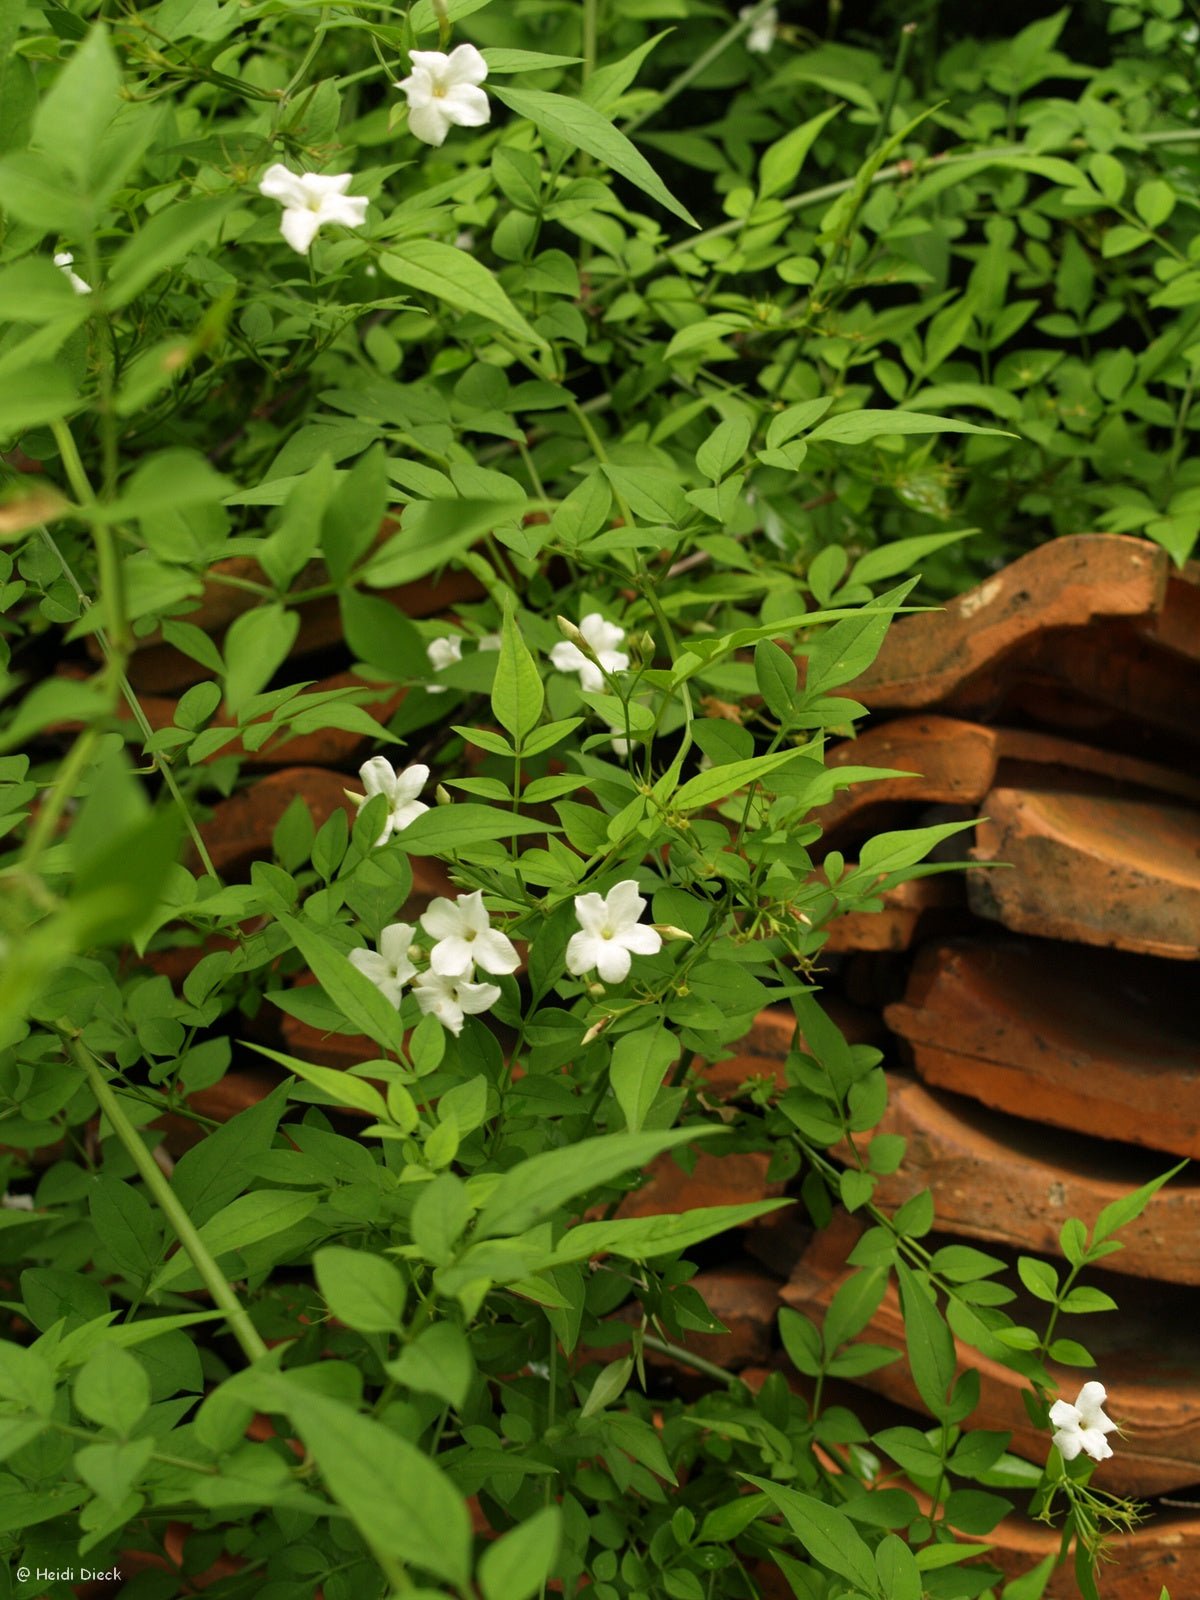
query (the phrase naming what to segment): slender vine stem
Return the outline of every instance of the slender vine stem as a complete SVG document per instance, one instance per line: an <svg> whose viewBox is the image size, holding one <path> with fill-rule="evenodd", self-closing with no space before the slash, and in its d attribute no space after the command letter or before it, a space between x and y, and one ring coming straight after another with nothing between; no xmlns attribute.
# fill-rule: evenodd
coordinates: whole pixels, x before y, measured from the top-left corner
<svg viewBox="0 0 1200 1600"><path fill-rule="evenodd" d="M224 1313L229 1326L248 1361L252 1363L268 1355L267 1348L233 1288L221 1270L139 1132L129 1118L100 1063L78 1036L67 1036L67 1047L72 1057L82 1069L102 1111L198 1273L215 1305Z"/></svg>

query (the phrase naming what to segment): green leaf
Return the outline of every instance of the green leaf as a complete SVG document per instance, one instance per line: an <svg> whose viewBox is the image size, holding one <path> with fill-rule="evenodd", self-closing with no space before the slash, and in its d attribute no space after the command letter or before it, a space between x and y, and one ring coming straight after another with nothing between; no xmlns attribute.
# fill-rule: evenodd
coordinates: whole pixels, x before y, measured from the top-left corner
<svg viewBox="0 0 1200 1600"><path fill-rule="evenodd" d="M237 617L231 625L225 637L226 674L225 679L225 702L230 711L235 714L256 694L262 690L290 653L299 630L300 618L297 610L290 610L277 602L258 607Z"/></svg>
<svg viewBox="0 0 1200 1600"><path fill-rule="evenodd" d="M114 309L124 306L145 288L166 268L174 266L199 245L216 241L221 223L235 203L235 196L224 196L215 198L203 197L169 204L143 224L118 254L112 266L107 292L110 304Z"/></svg>
<svg viewBox="0 0 1200 1600"><path fill-rule="evenodd" d="M271 1060L285 1070L317 1088L324 1098L321 1103L361 1110L380 1122L390 1122L387 1104L382 1094L367 1081L346 1071L317 1065L249 1041L247 1046Z"/></svg>
<svg viewBox="0 0 1200 1600"><path fill-rule="evenodd" d="M715 485L742 461L748 447L752 433L752 422L744 414L720 422L698 450L695 458L698 469Z"/></svg>
<svg viewBox="0 0 1200 1600"><path fill-rule="evenodd" d="M780 1335L787 1355L798 1372L810 1377L819 1377L823 1367L821 1333L809 1318L788 1307L782 1307L778 1314Z"/></svg>
<svg viewBox="0 0 1200 1600"><path fill-rule="evenodd" d="M1154 1194L1183 1170L1187 1161L1179 1163L1161 1175L1131 1193L1108 1204L1100 1212L1093 1229L1092 1242L1093 1247L1141 1216Z"/></svg>
<svg viewBox="0 0 1200 1600"><path fill-rule="evenodd" d="M77 395L66 371L60 365L41 364L23 368L18 381L0 386L0 439L13 439L29 429L61 419L78 404ZM4 196L0 190L0 203Z"/></svg>
<svg viewBox="0 0 1200 1600"><path fill-rule="evenodd" d="M584 151L633 184L674 214L694 227L698 225L688 210L672 196L650 165L628 138L594 107L583 101L544 91L496 87L490 90L500 101L536 125L541 132L573 148Z"/></svg>
<svg viewBox="0 0 1200 1600"><path fill-rule="evenodd" d="M755 648L754 665L757 684L766 706L779 722L786 725L790 719L795 705L797 684L797 670L794 658L770 640L761 640Z"/></svg>
<svg viewBox="0 0 1200 1600"><path fill-rule="evenodd" d="M398 681L420 678L428 672L428 660L421 636L405 614L388 600L347 588L340 593L339 602L345 640L358 659Z"/></svg>
<svg viewBox="0 0 1200 1600"><path fill-rule="evenodd" d="M721 1206L696 1208L681 1214L618 1219L607 1222L582 1223L569 1230L556 1248L548 1265L566 1264L604 1253L640 1262L675 1254L718 1234L739 1227L790 1204L789 1200L769 1200Z"/></svg>
<svg viewBox="0 0 1200 1600"><path fill-rule="evenodd" d="M330 943L310 925L280 911L275 914L278 922L285 930L328 996L351 1023L382 1047L402 1056L404 1035L397 1011L368 978L352 965L345 953Z"/></svg>
<svg viewBox="0 0 1200 1600"><path fill-rule="evenodd" d="M425 502L416 502L404 508L400 530L375 552L360 572L361 579L376 589L415 582L473 545L481 535L503 522L520 520L525 503L524 498L507 500L448 497Z"/></svg>
<svg viewBox="0 0 1200 1600"><path fill-rule="evenodd" d="M949 1391L955 1377L956 1359L953 1338L935 1303L913 1271L903 1263L897 1262L896 1270L900 1285L909 1363L914 1381L924 1403L934 1417L945 1418L949 1408Z"/></svg>
<svg viewBox="0 0 1200 1600"><path fill-rule="evenodd" d="M447 856L484 841L509 838L513 835L553 831L542 821L508 813L493 807L467 802L434 808L418 817L398 834L403 849L409 854L421 856L435 855Z"/></svg>
<svg viewBox="0 0 1200 1600"><path fill-rule="evenodd" d="M611 1086L631 1132L639 1132L670 1067L680 1054L681 1044L662 1024L655 1022L649 1027L622 1035L614 1046L610 1068Z"/></svg>
<svg viewBox="0 0 1200 1600"><path fill-rule="evenodd" d="M917 435L948 432L952 433L983 434L1012 437L1007 431L914 411L897 410L893 411L864 409L840 414L821 423L808 434L808 441L844 444L860 444L879 437L895 435Z"/></svg>
<svg viewBox="0 0 1200 1600"><path fill-rule="evenodd" d="M151 1386L146 1370L136 1357L115 1346L97 1350L80 1371L74 1384L74 1398L77 1409L92 1421L127 1436L151 1404Z"/></svg>
<svg viewBox="0 0 1200 1600"><path fill-rule="evenodd" d="M769 1480L744 1473L740 1475L764 1493L782 1515L813 1561L828 1572L845 1579L872 1597L880 1594L872 1552L858 1533L850 1519L834 1507L813 1497Z"/></svg>
<svg viewBox="0 0 1200 1600"><path fill-rule="evenodd" d="M546 342L523 318L491 272L473 254L441 241L429 239L409 239L401 242L380 257L378 266L391 277L412 289L428 294L460 311L481 316L524 342L546 349Z"/></svg>
<svg viewBox="0 0 1200 1600"><path fill-rule="evenodd" d="M105 24L97 23L62 68L41 101L34 119L34 143L52 153L85 188L97 168L102 137L119 108L120 73Z"/></svg>
<svg viewBox="0 0 1200 1600"><path fill-rule="evenodd" d="M477 1579L485 1600L530 1600L542 1591L547 1580L555 1570L560 1542L562 1513L558 1506L547 1505L504 1535L486 1546L478 1562Z"/></svg>
<svg viewBox="0 0 1200 1600"><path fill-rule="evenodd" d="M805 681L805 697L815 697L854 680L875 660L895 611L918 581L915 577L878 598L874 607L840 621L819 637L809 651Z"/></svg>
<svg viewBox="0 0 1200 1600"><path fill-rule="evenodd" d="M885 543L867 552L856 561L850 572L849 582L870 584L910 571L927 556L976 534L981 530L970 528L952 532L919 536Z"/></svg>
<svg viewBox="0 0 1200 1600"><path fill-rule="evenodd" d="M791 187L799 173L814 142L826 125L844 108L840 105L836 105L792 130L764 151L759 167L758 182L760 199L768 199Z"/></svg>
<svg viewBox="0 0 1200 1600"><path fill-rule="evenodd" d="M694 810L726 798L796 759L798 752L791 749L721 764L697 775L685 783L670 799L671 810Z"/></svg>
<svg viewBox="0 0 1200 1600"><path fill-rule="evenodd" d="M321 1200L319 1194L277 1190L258 1190L240 1196L220 1211L200 1228L199 1235L212 1256L218 1257L254 1244L283 1232L310 1215ZM159 1272L151 1283L150 1292L156 1293L180 1280L195 1276L195 1270L187 1253L181 1248Z"/></svg>
<svg viewBox="0 0 1200 1600"><path fill-rule="evenodd" d="M505 610L502 629L502 641L491 697L492 710L498 721L512 736L518 748L537 724L541 716L545 697L543 682L531 652L525 643L510 607Z"/></svg>
<svg viewBox="0 0 1200 1600"><path fill-rule="evenodd" d="M398 1358L386 1364L386 1370L392 1379L422 1393L431 1394L457 1409L464 1407L475 1373L475 1362L463 1331L452 1322L442 1321L424 1329L402 1352Z"/></svg>
<svg viewBox="0 0 1200 1600"><path fill-rule="evenodd" d="M1176 204L1176 194L1170 184L1160 179L1151 179L1139 185L1135 197L1135 209L1147 228L1156 229L1169 218Z"/></svg>
<svg viewBox="0 0 1200 1600"><path fill-rule="evenodd" d="M476 1232L479 1239L522 1233L561 1208L568 1201L641 1166L663 1152L702 1137L709 1137L725 1132L721 1127L705 1127L642 1133L626 1133L586 1139L565 1148L547 1151L529 1158L504 1173L480 1212Z"/></svg>
<svg viewBox="0 0 1200 1600"><path fill-rule="evenodd" d="M894 1534L887 1533L876 1548L875 1561L881 1592L889 1600L921 1600L923 1589L920 1569L912 1551L906 1543Z"/></svg>
<svg viewBox="0 0 1200 1600"><path fill-rule="evenodd" d="M1019 1276L1026 1289L1037 1298L1047 1303L1053 1304L1057 1302L1059 1286L1057 1271L1047 1263L1033 1258L1023 1256L1018 1258L1017 1267Z"/></svg>
<svg viewBox="0 0 1200 1600"><path fill-rule="evenodd" d="M358 1414L351 1406L323 1395L285 1375L254 1371L244 1374L244 1396L258 1409L286 1412L318 1467L330 1492L360 1530L369 1547L431 1573L465 1591L470 1575L472 1533L467 1505L447 1475L424 1452L380 1421Z"/></svg>

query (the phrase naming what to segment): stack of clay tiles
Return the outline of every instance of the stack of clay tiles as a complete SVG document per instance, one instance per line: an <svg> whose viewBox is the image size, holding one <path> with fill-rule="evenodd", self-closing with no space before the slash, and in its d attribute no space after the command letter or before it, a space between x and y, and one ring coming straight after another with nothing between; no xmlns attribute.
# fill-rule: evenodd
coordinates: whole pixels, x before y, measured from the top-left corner
<svg viewBox="0 0 1200 1600"><path fill-rule="evenodd" d="M863 840L885 829L972 818L978 825L938 849L939 860L971 858L968 871L921 879L886 897L882 912L837 926L824 976L828 994L876 1009L883 1019L891 1101L881 1130L905 1135L908 1154L898 1174L881 1180L876 1198L889 1209L928 1186L936 1202L935 1242L970 1240L1007 1259L1034 1253L1060 1267L1059 1230L1071 1215L1091 1224L1103 1206L1200 1149L1200 566L1177 572L1160 549L1135 539L1090 535L1050 541L944 608L899 619L872 668L846 691L873 713L858 737L835 748L830 759L910 774L854 785L822 812L823 847L852 859ZM1100 1584L1105 1600L1157 1600L1164 1583L1174 1598L1200 1594L1200 1177L1185 1169L1124 1234L1125 1247L1086 1279L1114 1295L1117 1312L1061 1320L1057 1332L1081 1340L1096 1356L1096 1373L1051 1367L1068 1399L1089 1375L1101 1378L1123 1432L1095 1485L1149 1501L1153 1516L1117 1546ZM806 1247L783 1292L783 1301L819 1321L839 1283L858 1223L844 1214ZM961 1360L980 1369L983 1399L973 1425L1012 1431L1014 1452L1040 1464L1049 1438L1030 1426L1014 1376L962 1346ZM993 1559L1015 1573L1055 1546L1051 1533L1014 1521L993 1533ZM921 1401L902 1361L860 1380L920 1425ZM862 1338L903 1348L899 1301L890 1296ZM1042 1327L1046 1307L1016 1302L1016 1319ZM1064 1568L1046 1593L1074 1596L1074 1579Z"/></svg>

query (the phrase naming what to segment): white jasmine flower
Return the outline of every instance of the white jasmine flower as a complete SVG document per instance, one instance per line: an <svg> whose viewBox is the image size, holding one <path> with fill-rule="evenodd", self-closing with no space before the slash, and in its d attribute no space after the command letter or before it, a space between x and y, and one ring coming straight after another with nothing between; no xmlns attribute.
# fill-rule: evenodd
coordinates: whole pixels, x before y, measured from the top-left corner
<svg viewBox="0 0 1200 1600"><path fill-rule="evenodd" d="M76 294L83 295L90 294L93 289L72 270L74 259L72 252L57 252L53 259L54 263L66 276Z"/></svg>
<svg viewBox="0 0 1200 1600"><path fill-rule="evenodd" d="M429 970L419 976L412 987L422 1013L432 1014L457 1037L461 1032L465 1014L476 1015L487 1011L500 998L501 990L497 985L469 981L464 977L447 976Z"/></svg>
<svg viewBox="0 0 1200 1600"><path fill-rule="evenodd" d="M768 53L774 45L779 25L779 16L776 7L771 7L762 14L749 30L744 40L746 50L751 53ZM754 11L755 7L751 5L742 8L739 12L739 19L744 19Z"/></svg>
<svg viewBox="0 0 1200 1600"><path fill-rule="evenodd" d="M13 1195L6 1192L0 1198L0 1207L7 1210L32 1212L34 1208L33 1197L27 1194Z"/></svg>
<svg viewBox="0 0 1200 1600"><path fill-rule="evenodd" d="M432 640L427 646L426 653L434 671L439 671L462 659L462 638L456 635L450 635ZM427 685L427 693L439 693L446 692L447 685Z"/></svg>
<svg viewBox="0 0 1200 1600"><path fill-rule="evenodd" d="M515 947L504 934L491 928L488 913L483 903L482 890L468 895L459 895L455 903L444 897L435 898L420 918L422 929L437 941L431 952L431 967L437 976L467 978L473 977L475 964L492 974L508 974L516 970L520 960Z"/></svg>
<svg viewBox="0 0 1200 1600"><path fill-rule="evenodd" d="M463 229L456 236L454 242L455 247L469 253L474 251L476 240L474 232L469 229Z"/></svg>
<svg viewBox="0 0 1200 1600"><path fill-rule="evenodd" d="M1050 1420L1056 1430L1052 1440L1065 1461L1074 1460L1082 1451L1099 1462L1114 1455L1104 1435L1116 1431L1117 1426L1102 1410L1107 1397L1104 1385L1094 1380L1083 1385L1074 1404L1059 1399L1050 1409Z"/></svg>
<svg viewBox="0 0 1200 1600"><path fill-rule="evenodd" d="M487 78L487 63L474 45L462 44L448 55L439 51L410 51L412 75L394 85L405 93L409 109L408 124L413 133L420 141L436 146L442 145L451 126L478 127L490 121L490 104L484 91L478 87Z"/></svg>
<svg viewBox="0 0 1200 1600"><path fill-rule="evenodd" d="M363 226L368 202L367 198L346 195L345 191L353 180L353 174L323 175L312 173L292 173L284 164L276 163L267 170L259 184L259 193L276 200L284 207L280 230L287 243L298 253L306 255L319 229L326 224L339 224L351 228Z"/></svg>
<svg viewBox="0 0 1200 1600"><path fill-rule="evenodd" d="M607 621L598 613L590 613L582 619L577 630L597 658L592 660L575 643L565 640L555 645L550 652L551 663L560 671L579 673L581 689L600 693L605 687L604 671L611 674L626 670L630 657L616 648L625 640L625 630Z"/></svg>
<svg viewBox="0 0 1200 1600"><path fill-rule="evenodd" d="M612 888L606 897L592 892L575 898L575 908L581 931L572 936L566 951L566 965L571 975L580 976L595 968L604 983L621 983L629 974L632 954L653 955L661 949L663 939L656 930L638 922L648 902L638 894L636 880L624 880Z"/></svg>
<svg viewBox="0 0 1200 1600"><path fill-rule="evenodd" d="M346 793L360 808L368 798L381 793L388 797L389 811L385 818L383 831L375 841L376 847L384 845L393 833L401 831L430 807L416 798L428 782L430 769L424 764L417 764L399 772L383 757L373 757L360 768L359 775L366 793L362 796Z"/></svg>
<svg viewBox="0 0 1200 1600"><path fill-rule="evenodd" d="M502 635L498 633L492 633L480 637L477 648L481 651L499 651L502 647Z"/></svg>
<svg viewBox="0 0 1200 1600"><path fill-rule="evenodd" d="M404 984L415 975L417 970L410 956L415 929L413 925L397 923L386 928L380 933L378 953L367 950L354 950L349 953L349 961L372 982L388 1001L399 1008Z"/></svg>

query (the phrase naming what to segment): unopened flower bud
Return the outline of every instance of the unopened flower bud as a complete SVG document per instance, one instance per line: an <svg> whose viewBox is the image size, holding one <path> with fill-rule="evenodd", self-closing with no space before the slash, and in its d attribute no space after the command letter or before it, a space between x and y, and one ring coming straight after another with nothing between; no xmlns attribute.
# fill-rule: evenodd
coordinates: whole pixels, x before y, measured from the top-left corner
<svg viewBox="0 0 1200 1600"><path fill-rule="evenodd" d="M435 801L440 806L445 806L453 803L453 798L443 784L438 784L435 790Z"/></svg>
<svg viewBox="0 0 1200 1600"><path fill-rule="evenodd" d="M611 1020L610 1016L604 1016L587 1030L581 1042L582 1046L586 1046L595 1040L608 1026ZM589 987L598 989L599 985L593 985Z"/></svg>
<svg viewBox="0 0 1200 1600"><path fill-rule="evenodd" d="M673 925L661 924L652 924L663 939L669 942L674 941L693 941L694 936L687 931Z"/></svg>
<svg viewBox="0 0 1200 1600"><path fill-rule="evenodd" d="M586 991L589 996L593 998L602 998L606 992L604 985L598 982L594 982L586 985Z"/></svg>
<svg viewBox="0 0 1200 1600"><path fill-rule="evenodd" d="M629 637L627 643L631 654L637 659L643 662L652 662L656 653L657 645L653 635L646 629Z"/></svg>
<svg viewBox="0 0 1200 1600"><path fill-rule="evenodd" d="M560 631L567 640L578 648L590 659L596 659L592 647L578 626L563 616L556 616L556 622Z"/></svg>

